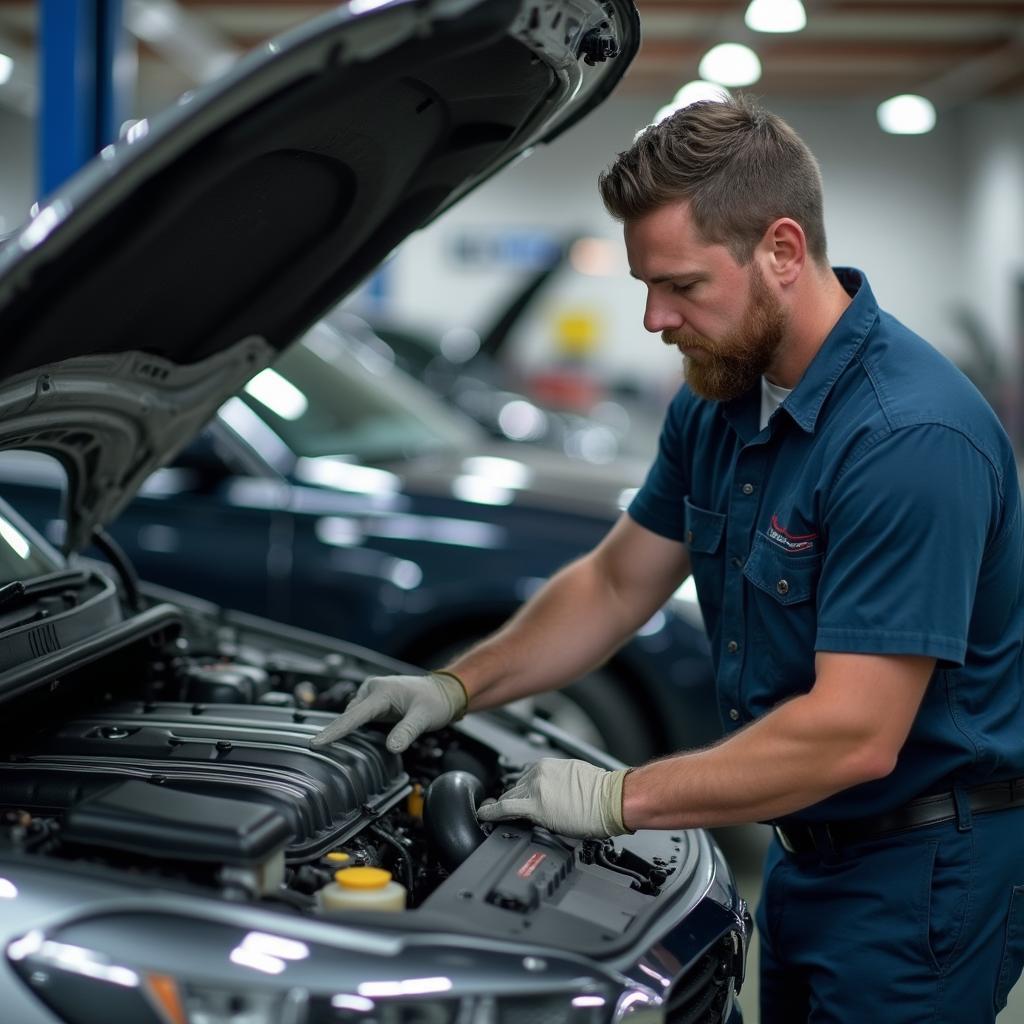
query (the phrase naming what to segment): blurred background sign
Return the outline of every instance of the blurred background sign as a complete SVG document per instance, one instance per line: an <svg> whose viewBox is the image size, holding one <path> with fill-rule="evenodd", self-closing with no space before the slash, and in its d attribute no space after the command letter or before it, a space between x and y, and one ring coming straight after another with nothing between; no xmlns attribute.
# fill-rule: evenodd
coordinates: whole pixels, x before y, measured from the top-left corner
<svg viewBox="0 0 1024 1024"><path fill-rule="evenodd" d="M563 246L562 240L548 231L514 228L493 230L465 231L452 237L449 250L449 257L452 264L463 269L496 269L534 270L549 266L561 257Z"/></svg>

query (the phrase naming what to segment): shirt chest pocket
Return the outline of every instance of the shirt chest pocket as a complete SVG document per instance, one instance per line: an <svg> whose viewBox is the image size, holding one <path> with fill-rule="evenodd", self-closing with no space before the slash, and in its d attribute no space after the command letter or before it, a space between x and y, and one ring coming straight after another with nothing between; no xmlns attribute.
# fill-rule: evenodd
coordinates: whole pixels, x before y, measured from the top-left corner
<svg viewBox="0 0 1024 1024"><path fill-rule="evenodd" d="M784 697L809 690L814 680L815 643L817 630L817 589L822 566L822 554L792 554L780 549L762 534L758 534L742 572L753 588L753 600L749 603L747 628L752 660L758 675L758 686L764 688L763 703L765 710Z"/></svg>
<svg viewBox="0 0 1024 1024"><path fill-rule="evenodd" d="M782 606L796 605L811 601L815 598L822 560L821 554L795 555L781 550L762 534L757 534L754 544L744 567L744 576L758 589L771 597Z"/></svg>
<svg viewBox="0 0 1024 1024"><path fill-rule="evenodd" d="M722 602L724 549L723 538L725 530L726 516L694 505L688 496L684 499L685 529L685 541L690 552L692 571L698 594L702 606L720 606Z"/></svg>

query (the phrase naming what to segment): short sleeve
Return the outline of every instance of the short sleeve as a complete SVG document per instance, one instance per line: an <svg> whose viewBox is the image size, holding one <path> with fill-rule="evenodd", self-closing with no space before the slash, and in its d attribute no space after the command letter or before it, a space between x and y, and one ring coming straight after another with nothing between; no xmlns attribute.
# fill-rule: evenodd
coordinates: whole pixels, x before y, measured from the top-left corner
<svg viewBox="0 0 1024 1024"><path fill-rule="evenodd" d="M687 393L682 389L670 405L660 435L657 456L648 473L644 483L628 508L629 516L640 525L668 539L683 541L685 536L684 499L689 492L689 479L684 461L683 424Z"/></svg>
<svg viewBox="0 0 1024 1024"><path fill-rule="evenodd" d="M998 478L993 466L965 435L949 427L930 424L901 428L883 437L840 474L828 497L824 520L827 542L818 589L818 624L815 650L865 653L926 655L957 665L963 664L979 576L988 541L999 519L1001 500Z"/></svg>

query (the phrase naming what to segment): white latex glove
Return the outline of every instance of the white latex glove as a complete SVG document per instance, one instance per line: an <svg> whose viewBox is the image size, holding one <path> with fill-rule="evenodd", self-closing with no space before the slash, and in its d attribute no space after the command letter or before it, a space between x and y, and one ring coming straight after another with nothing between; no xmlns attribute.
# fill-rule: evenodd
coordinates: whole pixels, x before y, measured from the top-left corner
<svg viewBox="0 0 1024 1024"><path fill-rule="evenodd" d="M393 753L403 752L423 732L440 729L463 714L468 706L468 698L462 683L449 673L434 672L423 676L404 676L400 675L369 677L360 685L344 712L309 741L312 748L325 746L373 720L398 721L386 738L386 747Z"/></svg>
<svg viewBox="0 0 1024 1024"><path fill-rule="evenodd" d="M623 820L623 781L628 769L610 771L599 768L585 761L554 758L543 758L536 762L499 800L483 802L478 810L478 820L491 822L507 818L525 819L557 833L576 838L605 838L630 833Z"/></svg>

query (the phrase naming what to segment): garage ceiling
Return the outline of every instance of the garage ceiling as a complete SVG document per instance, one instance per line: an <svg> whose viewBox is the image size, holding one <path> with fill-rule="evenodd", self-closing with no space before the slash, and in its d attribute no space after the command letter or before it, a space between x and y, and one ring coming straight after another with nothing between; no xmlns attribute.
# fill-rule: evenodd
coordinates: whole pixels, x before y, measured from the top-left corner
<svg viewBox="0 0 1024 1024"><path fill-rule="evenodd" d="M722 41L743 42L757 49L765 72L753 91L767 98L861 99L875 102L900 92L921 92L943 110L979 99L1024 94L1024 0L804 0L808 21L805 31L789 35L754 34L742 22L747 0L638 0L645 36L639 56L621 91L666 102L682 83L697 77L697 64L708 47ZM193 85L215 76L243 51L333 6L325 3L272 0L125 0L126 17L138 47L138 114L153 112ZM34 106L35 4L29 0L0 0L0 51L14 55L20 71L0 93L0 101L29 112Z"/></svg>

